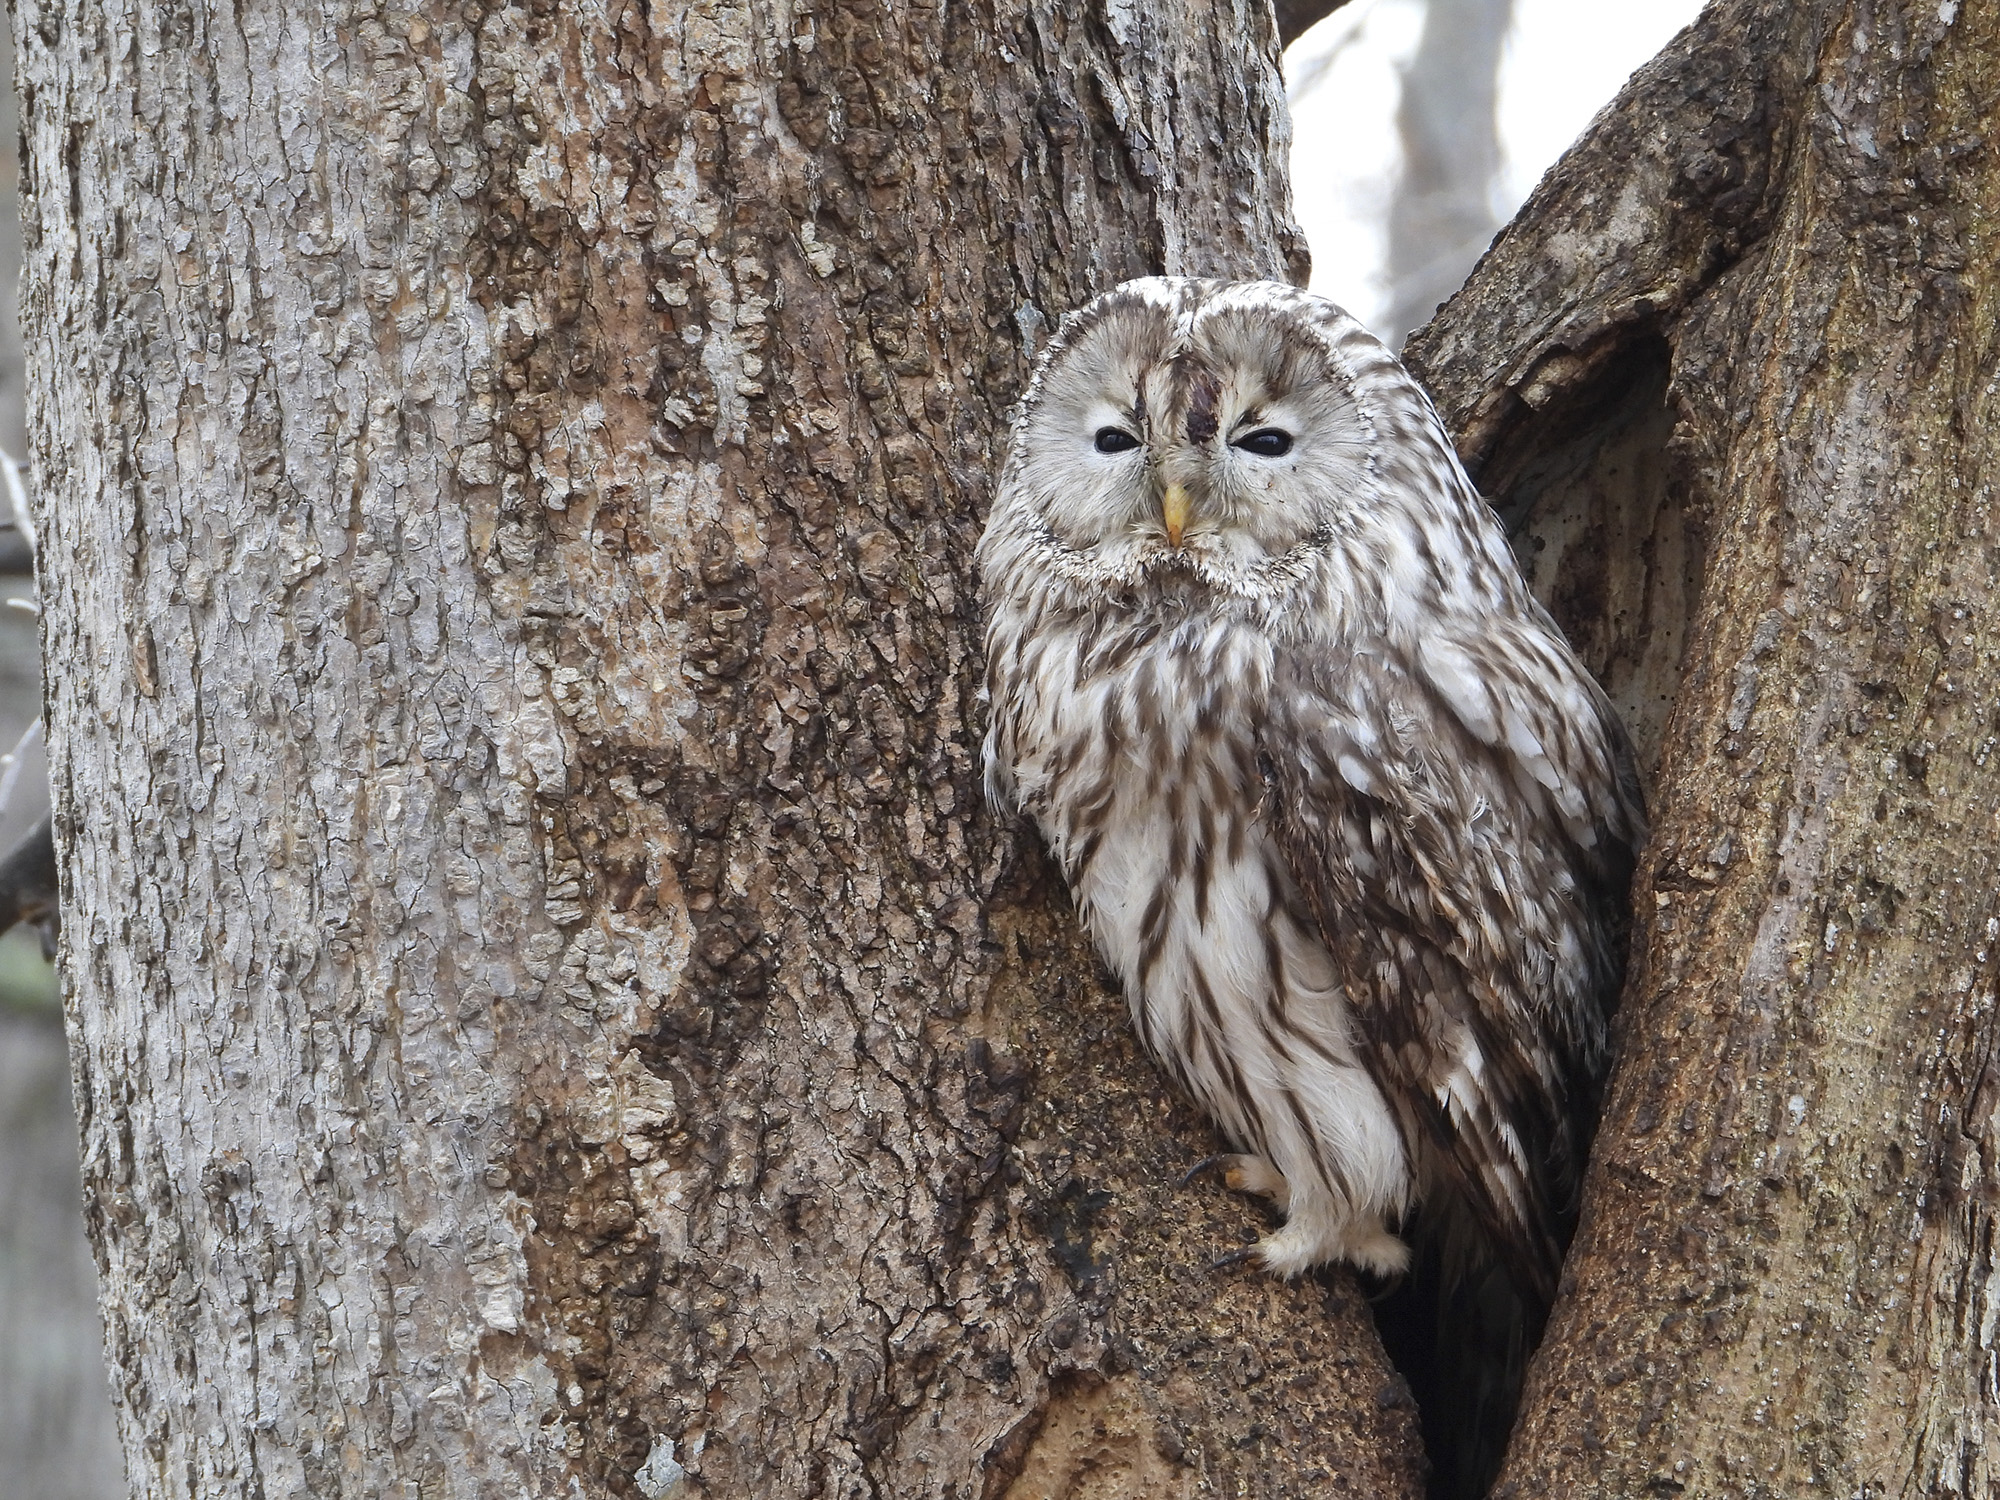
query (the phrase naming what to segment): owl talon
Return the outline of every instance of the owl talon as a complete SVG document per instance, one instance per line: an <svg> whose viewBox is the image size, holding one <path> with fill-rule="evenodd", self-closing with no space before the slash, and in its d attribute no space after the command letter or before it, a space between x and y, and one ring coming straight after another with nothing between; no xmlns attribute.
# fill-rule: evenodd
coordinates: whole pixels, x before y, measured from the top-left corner
<svg viewBox="0 0 2000 1500"><path fill-rule="evenodd" d="M1358 1269L1358 1276L1364 1301L1371 1307L1380 1305L1402 1289L1407 1278L1407 1270L1384 1275L1365 1269Z"/></svg>
<svg viewBox="0 0 2000 1500"><path fill-rule="evenodd" d="M1259 1247L1254 1244L1217 1258L1210 1263L1207 1269L1212 1274L1235 1267L1253 1259L1257 1256Z"/></svg>
<svg viewBox="0 0 2000 1500"><path fill-rule="evenodd" d="M1276 1167L1259 1157L1242 1154L1230 1159L1224 1173L1224 1183L1231 1191L1269 1199L1282 1213L1289 1210L1291 1194L1289 1182Z"/></svg>
<svg viewBox="0 0 2000 1500"><path fill-rule="evenodd" d="M1203 1175L1220 1167L1231 1160L1230 1153L1216 1153L1203 1158L1186 1170L1179 1180L1178 1186L1184 1189Z"/></svg>

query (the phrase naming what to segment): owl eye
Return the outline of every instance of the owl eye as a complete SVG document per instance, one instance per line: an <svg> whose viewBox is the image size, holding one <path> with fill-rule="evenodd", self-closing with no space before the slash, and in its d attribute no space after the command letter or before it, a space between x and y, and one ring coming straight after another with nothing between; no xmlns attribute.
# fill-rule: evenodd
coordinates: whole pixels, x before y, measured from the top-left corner
<svg viewBox="0 0 2000 1500"><path fill-rule="evenodd" d="M1261 457L1274 458L1284 456L1291 449L1293 440L1290 434L1278 428L1261 428L1235 440L1232 446Z"/></svg>
<svg viewBox="0 0 2000 1500"><path fill-rule="evenodd" d="M1136 449L1139 445L1139 440L1131 434L1115 426L1105 426L1096 432L1094 440L1096 450L1102 453L1118 453Z"/></svg>

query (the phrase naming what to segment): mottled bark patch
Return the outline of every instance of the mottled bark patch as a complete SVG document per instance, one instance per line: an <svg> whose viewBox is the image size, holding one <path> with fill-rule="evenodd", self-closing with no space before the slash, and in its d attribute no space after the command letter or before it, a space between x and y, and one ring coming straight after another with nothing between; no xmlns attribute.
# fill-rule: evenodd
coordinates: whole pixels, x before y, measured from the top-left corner
<svg viewBox="0 0 2000 1500"><path fill-rule="evenodd" d="M997 1488L998 1472L989 1477L986 1493L996 1500L1036 1500L1045 1496L1087 1497L1091 1500L1142 1500L1146 1496L1172 1500L1197 1493L1197 1473L1181 1462L1185 1448L1178 1433L1164 1425L1142 1396L1138 1377L1126 1373L1101 1382L1068 1381L1058 1387L1021 1454L1012 1480Z"/></svg>

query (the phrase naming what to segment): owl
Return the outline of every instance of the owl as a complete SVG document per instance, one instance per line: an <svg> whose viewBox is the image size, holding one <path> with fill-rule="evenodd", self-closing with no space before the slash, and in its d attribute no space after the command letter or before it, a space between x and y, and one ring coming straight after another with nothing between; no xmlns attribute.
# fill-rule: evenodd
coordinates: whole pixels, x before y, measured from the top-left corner
<svg viewBox="0 0 2000 1500"><path fill-rule="evenodd" d="M1467 478L1428 397L1391 353L1336 305L1285 285L1158 278L1127 282L1067 320L1027 392L978 554L986 605L989 793L1034 819L1065 874L1082 922L1121 985L1141 1041L1230 1138L1229 1184L1270 1198L1284 1217L1253 1254L1280 1277L1338 1260L1386 1277L1405 1270L1415 1216L1478 1241L1544 1309L1553 1293L1607 1061L1607 1017L1623 972L1626 892L1645 817L1627 738L1607 698L1525 585L1497 519Z"/></svg>

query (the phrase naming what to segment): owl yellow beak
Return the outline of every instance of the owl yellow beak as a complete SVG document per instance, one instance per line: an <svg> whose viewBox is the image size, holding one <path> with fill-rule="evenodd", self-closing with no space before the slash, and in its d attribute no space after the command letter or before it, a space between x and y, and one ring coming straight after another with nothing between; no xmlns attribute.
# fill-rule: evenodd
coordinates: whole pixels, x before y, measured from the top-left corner
<svg viewBox="0 0 2000 1500"><path fill-rule="evenodd" d="M1178 482L1172 482L1165 486L1161 500L1161 512L1170 545L1180 548L1187 523L1189 504L1187 491L1184 485Z"/></svg>

